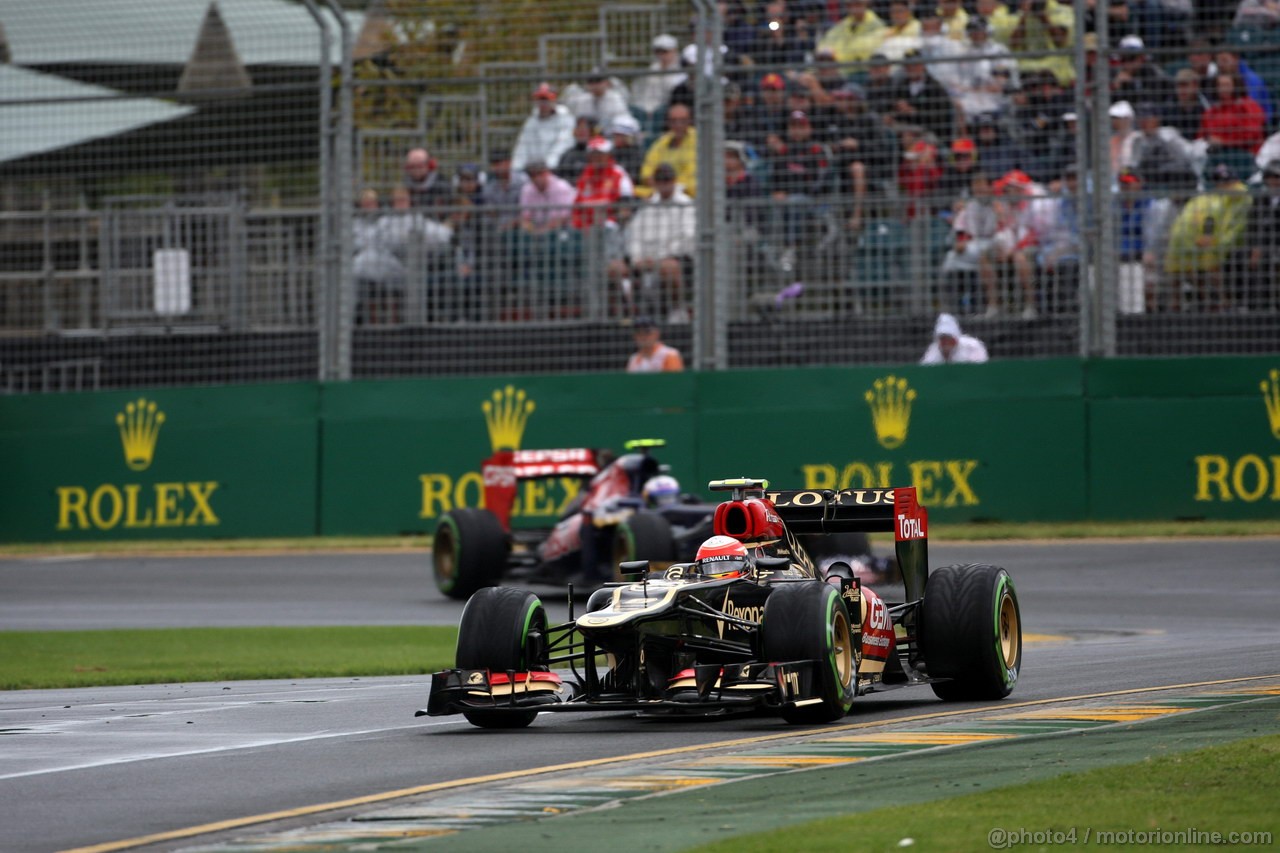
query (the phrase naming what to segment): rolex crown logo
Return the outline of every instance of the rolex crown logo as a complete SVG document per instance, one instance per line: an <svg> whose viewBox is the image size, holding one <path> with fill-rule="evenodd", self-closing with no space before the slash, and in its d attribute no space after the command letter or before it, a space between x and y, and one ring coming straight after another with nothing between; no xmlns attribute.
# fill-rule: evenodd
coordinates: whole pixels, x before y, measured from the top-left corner
<svg viewBox="0 0 1280 853"><path fill-rule="evenodd" d="M130 470L141 471L147 469L151 464L160 428L165 420L165 413L159 411L155 402L140 398L135 402L129 402L125 407L124 411L117 414L116 421L120 434L126 462Z"/></svg>
<svg viewBox="0 0 1280 853"><path fill-rule="evenodd" d="M490 400L486 400L482 405L490 438L492 451L496 452L502 449L519 449L523 433L529 416L535 410L535 402L526 398L526 392L522 389L516 389L512 386L507 386L503 389L494 391Z"/></svg>
<svg viewBox="0 0 1280 853"><path fill-rule="evenodd" d="M1280 440L1280 369L1271 369L1269 376L1269 381L1263 380L1260 384L1270 423L1272 434Z"/></svg>
<svg viewBox="0 0 1280 853"><path fill-rule="evenodd" d="M887 449L894 449L903 444L907 437L912 404L917 395L915 390L909 388L907 380L890 375L873 383L873 388L865 393L865 398L869 405L878 442Z"/></svg>

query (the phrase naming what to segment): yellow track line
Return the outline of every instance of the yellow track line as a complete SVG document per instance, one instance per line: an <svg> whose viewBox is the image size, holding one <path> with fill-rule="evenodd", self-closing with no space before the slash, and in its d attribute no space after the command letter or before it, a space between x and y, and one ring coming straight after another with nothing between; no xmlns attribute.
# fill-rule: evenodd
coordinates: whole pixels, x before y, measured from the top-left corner
<svg viewBox="0 0 1280 853"><path fill-rule="evenodd" d="M812 729L801 733L789 732L695 745L511 771L417 786L336 801L203 824L134 838L65 850L59 853L107 853L280 820L289 819L440 791L525 777L715 749L733 748L817 733ZM1280 678L1277 674L1137 688L968 709L935 712L892 719L825 727L819 731L825 735L889 725L960 716L995 710L1006 710L1143 693L1196 688Z"/></svg>

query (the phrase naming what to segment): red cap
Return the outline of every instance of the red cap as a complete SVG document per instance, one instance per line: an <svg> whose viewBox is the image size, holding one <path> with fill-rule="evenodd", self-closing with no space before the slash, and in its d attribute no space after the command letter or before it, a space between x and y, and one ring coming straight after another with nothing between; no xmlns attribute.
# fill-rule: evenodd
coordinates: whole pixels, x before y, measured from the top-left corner
<svg viewBox="0 0 1280 853"><path fill-rule="evenodd" d="M611 153L614 147L612 142L608 139L602 136L594 136L588 142L586 147L589 152L596 152Z"/></svg>
<svg viewBox="0 0 1280 853"><path fill-rule="evenodd" d="M532 98L542 100L557 100L557 94L555 90L547 83L542 83L533 92Z"/></svg>
<svg viewBox="0 0 1280 853"><path fill-rule="evenodd" d="M769 73L762 78L760 84L762 89L781 90L785 88L785 82L782 76L776 73Z"/></svg>
<svg viewBox="0 0 1280 853"><path fill-rule="evenodd" d="M976 150L976 146L973 140L967 137L962 137L954 140L951 145L952 152L957 153L974 153Z"/></svg>

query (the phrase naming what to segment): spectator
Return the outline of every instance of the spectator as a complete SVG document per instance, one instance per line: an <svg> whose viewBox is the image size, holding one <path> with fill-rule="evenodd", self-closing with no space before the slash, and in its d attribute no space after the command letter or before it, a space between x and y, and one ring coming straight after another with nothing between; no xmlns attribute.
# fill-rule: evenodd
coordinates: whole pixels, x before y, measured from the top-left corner
<svg viewBox="0 0 1280 853"><path fill-rule="evenodd" d="M451 287L453 271L453 232L450 227L413 207L411 190L404 185L394 188L392 195L392 210L378 219L376 239L381 250L391 253L404 271L403 276L388 275L384 280L384 287L376 294L367 318L372 323L384 322L399 323L402 319L406 285L415 277L432 289ZM385 257L388 272L397 266Z"/></svg>
<svg viewBox="0 0 1280 853"><path fill-rule="evenodd" d="M1185 184L1189 176L1194 183L1199 168L1193 168L1193 162L1203 159L1203 144L1198 159L1191 143L1182 137L1174 127L1162 126L1160 110L1153 104L1147 103L1137 106L1137 128L1122 143L1120 157L1120 169L1131 173L1138 178L1141 185L1149 190L1168 189L1179 184Z"/></svg>
<svg viewBox="0 0 1280 853"><path fill-rule="evenodd" d="M647 135L656 133L664 125L666 112L673 90L687 77L681 66L678 42L674 36L665 33L655 37L652 42L654 60L649 64L650 73L637 78L632 85L630 109L642 126L642 131Z"/></svg>
<svg viewBox="0 0 1280 853"><path fill-rule="evenodd" d="M518 171L525 170L530 163L541 162L553 170L557 167L563 154L573 145L574 118L566 107L557 103L557 92L550 86L543 82L533 92L534 109L532 115L524 122L518 136L512 158L512 168Z"/></svg>
<svg viewBox="0 0 1280 853"><path fill-rule="evenodd" d="M668 112L667 118L669 131L661 136L649 147L642 166L636 196L647 197L653 192L654 173L660 163L669 163L674 167L678 181L683 191L691 196L696 194L697 139L696 131L691 125L691 113L685 105L673 105Z"/></svg>
<svg viewBox="0 0 1280 853"><path fill-rule="evenodd" d="M479 275L482 287L494 295L495 301L510 296L510 279L517 255L522 217L520 204L522 188L528 180L525 172L513 172L510 153L502 149L496 149L490 154L487 178L481 188L481 210L483 223L479 259Z"/></svg>
<svg viewBox="0 0 1280 853"><path fill-rule="evenodd" d="M1192 68L1183 68L1177 72L1174 78L1174 100L1163 105L1165 124L1175 129L1182 138L1189 140L1196 138L1199 133L1204 112L1210 105L1209 101L1202 92L1200 76Z"/></svg>
<svg viewBox="0 0 1280 853"><path fill-rule="evenodd" d="M590 117L597 129L606 127L621 115L630 115L625 92L608 77L602 69L597 67L587 74L584 86L571 85L565 89L563 101L575 118Z"/></svg>
<svg viewBox="0 0 1280 853"><path fill-rule="evenodd" d="M952 139L953 134L955 107L947 90L928 73L923 56L918 52L911 52L904 58L902 79L897 81L894 91L894 104L891 114L892 122L920 125L940 140Z"/></svg>
<svg viewBox="0 0 1280 853"><path fill-rule="evenodd" d="M669 322L687 322L689 315L684 303L686 267L691 264L695 248L697 222L693 201L680 187L676 170L670 163L663 163L656 167L653 176L655 190L645 204L640 205L626 230L625 241L626 252L632 274L640 278L640 292L637 301L644 305L656 304L667 311Z"/></svg>
<svg viewBox="0 0 1280 853"><path fill-rule="evenodd" d="M613 143L604 137L593 137L588 144L588 162L577 182L577 192L572 222L575 228L586 229L597 227L617 229L620 202L632 198L634 191L631 179L612 157Z"/></svg>
<svg viewBox="0 0 1280 853"><path fill-rule="evenodd" d="M1143 260L1145 252L1144 240L1151 198L1143 194L1142 180L1135 174L1124 170L1118 177L1119 194L1116 198L1116 208L1117 250L1119 263L1117 271L1117 311L1124 314L1145 313L1147 287Z"/></svg>
<svg viewBox="0 0 1280 853"><path fill-rule="evenodd" d="M842 64L867 60L878 48L886 35L884 22L870 8L870 0L847 0L846 5L847 14L818 39L817 48L831 48L838 62Z"/></svg>
<svg viewBox="0 0 1280 853"><path fill-rule="evenodd" d="M615 119L605 130L613 144L613 160L634 180L639 176L645 153L639 144L640 123L628 113Z"/></svg>
<svg viewBox="0 0 1280 853"><path fill-rule="evenodd" d="M526 235L543 235L561 228L569 222L576 193L574 186L550 171L548 164L536 159L524 168L530 178L520 192L521 226Z"/></svg>
<svg viewBox="0 0 1280 853"><path fill-rule="evenodd" d="M779 73L767 73L760 79L758 96L746 106L743 121L745 133L744 139L758 151L763 152L771 143L775 145L780 142L785 131L785 124L788 113L787 107L786 80Z"/></svg>
<svg viewBox="0 0 1280 853"><path fill-rule="evenodd" d="M660 330L656 322L647 317L636 318L633 328L633 336L637 349L630 357L627 364L627 373L675 372L684 371L684 362L679 351L662 342Z"/></svg>
<svg viewBox="0 0 1280 853"><path fill-rule="evenodd" d="M961 0L937 0L936 10L942 25L942 31L948 38L958 41L966 40L968 24L972 19L962 5Z"/></svg>
<svg viewBox="0 0 1280 853"><path fill-rule="evenodd" d="M1064 92L1051 71L1032 71L1023 76L1024 91L1021 104L1015 114L1015 122L1022 147L1027 152L1029 170L1033 178L1042 183L1057 180L1062 174L1062 168L1075 157L1072 153L1065 162L1061 159L1063 147L1074 152L1075 144L1076 116L1072 108L1070 98Z"/></svg>
<svg viewBox="0 0 1280 853"><path fill-rule="evenodd" d="M888 14L888 21L883 39L878 50L891 57L900 58L907 50L919 48L921 29L920 23L912 12L911 4L906 0L893 0L889 3Z"/></svg>
<svg viewBox="0 0 1280 853"><path fill-rule="evenodd" d="M1030 72L1044 70L1051 71L1059 84L1065 86L1073 82L1075 75L1073 60L1068 50L1073 44L1074 12L1070 5L1050 0L1019 0L1016 24L1009 37L1008 45L1015 54L1032 54L1054 51L1066 51L1061 55L1019 57L1019 72L1024 75Z"/></svg>
<svg viewBox="0 0 1280 853"><path fill-rule="evenodd" d="M476 164L464 164L457 170L453 194L445 223L454 230L456 249L455 274L452 278L450 291L441 291L441 314L451 321L477 321L483 319L489 295L483 292L480 275L480 254L486 222L482 212L481 173Z"/></svg>
<svg viewBox="0 0 1280 853"><path fill-rule="evenodd" d="M1263 111L1268 126L1272 120L1274 115L1272 98L1266 83L1239 55L1236 51L1221 47L1215 54L1215 64L1217 75L1230 74L1236 77L1236 92L1246 94L1256 102Z"/></svg>
<svg viewBox="0 0 1280 853"><path fill-rule="evenodd" d="M587 144L597 133L596 124L594 118L590 116L580 116L575 119L572 132L573 142L570 148L562 154L559 164L553 171L570 183L576 184L579 177L586 166L588 157Z"/></svg>
<svg viewBox="0 0 1280 853"><path fill-rule="evenodd" d="M1208 310L1227 310L1231 305L1226 285L1227 261L1242 241L1247 223L1250 201L1244 186L1225 163L1219 163L1212 172L1213 186L1190 200L1173 223L1163 269L1169 277L1174 310L1188 310L1199 307Z"/></svg>
<svg viewBox="0 0 1280 853"><path fill-rule="evenodd" d="M1037 248L1036 215L1053 201L1045 198L1043 187L1035 183L1025 172L1015 170L1005 174L995 182L994 188L999 197L995 205L1000 226L994 239L998 264L1012 266L1015 282L1022 294L1024 319L1033 319L1036 315L1036 300L1034 278Z"/></svg>
<svg viewBox="0 0 1280 853"><path fill-rule="evenodd" d="M1126 35L1120 41L1117 57L1119 65L1112 70L1111 85L1112 101L1126 101L1132 104L1147 102L1158 104L1170 103L1173 99L1174 85L1168 75L1156 64L1148 61L1143 40L1138 35Z"/></svg>
<svg viewBox="0 0 1280 853"><path fill-rule="evenodd" d="M934 339L926 350L921 360L921 365L933 365L953 363L982 363L988 361L988 353L982 341L975 337L963 334L960 325L954 316L948 313L940 313L935 324Z"/></svg>
<svg viewBox="0 0 1280 853"><path fill-rule="evenodd" d="M835 94L833 121L824 138L831 146L834 167L842 178L843 195L849 200L847 227L855 232L861 229L866 212L866 199L870 190L875 187L882 196L893 182L896 157L893 142L884 125L866 109L866 94L858 84L848 84Z"/></svg>
<svg viewBox="0 0 1280 853"><path fill-rule="evenodd" d="M437 162L424 147L410 150L406 155L404 163L404 186L408 189L411 207L426 212L432 212L441 205L447 203L450 193L447 179L440 175Z"/></svg>
<svg viewBox="0 0 1280 853"><path fill-rule="evenodd" d="M1111 178L1110 183L1114 186L1116 178L1122 168L1121 158L1124 145L1134 131L1135 111L1130 103L1126 101L1119 101L1114 103L1109 107L1108 114L1111 127L1111 133L1109 137L1109 162Z"/></svg>
<svg viewBox="0 0 1280 853"><path fill-rule="evenodd" d="M765 6L750 54L754 64L766 67L798 67L804 62L807 45L804 39L802 30L792 25L790 17L786 12L787 3L783 2L770 2Z"/></svg>
<svg viewBox="0 0 1280 853"><path fill-rule="evenodd" d="M1078 199L1078 172L1076 164L1069 164L1063 171L1060 194L1041 207L1044 216L1034 227L1039 243L1037 263L1045 277L1043 298L1047 309L1069 311L1077 307L1075 294L1083 246L1083 231ZM1034 311L1036 306L1028 306Z"/></svg>
<svg viewBox="0 0 1280 853"><path fill-rule="evenodd" d="M969 200L960 205L952 225L952 247L944 258L941 271L944 283L943 305L949 309L972 302L961 285L959 300L956 299L957 282L966 280L975 273L989 305L999 304L995 264L999 254L995 239L1000 226L998 213L993 201L990 178L983 171L973 170L969 176L970 185Z"/></svg>
<svg viewBox="0 0 1280 853"><path fill-rule="evenodd" d="M968 20L964 54L973 58L969 61L954 64L958 90L955 95L966 118L970 120L979 115L1001 113L1009 108L1008 90L1018 85L1017 63L1013 59L1008 48L991 38L989 24L985 19L975 16Z"/></svg>
<svg viewBox="0 0 1280 853"><path fill-rule="evenodd" d="M356 284L357 300L356 324L363 325L386 322L386 308L390 293L403 289L405 274L404 262L383 241L378 227L381 214L381 207L377 190L366 189L360 194L358 212L353 222L353 242L354 246L353 273Z"/></svg>
<svg viewBox="0 0 1280 853"><path fill-rule="evenodd" d="M752 221L756 218L758 210L753 204L737 205L733 202L749 201L758 198L763 190L748 168L745 146L739 141L730 141L725 144L724 158L725 168L725 193L729 202L728 213L731 219L736 218L740 221Z"/></svg>
<svg viewBox="0 0 1280 853"><path fill-rule="evenodd" d="M1215 154L1221 149L1252 154L1258 149L1264 140L1265 124L1266 120L1261 107L1240 88L1238 78L1228 72L1220 72L1214 79L1218 99L1203 114L1199 137L1206 140Z"/></svg>
<svg viewBox="0 0 1280 853"><path fill-rule="evenodd" d="M975 7L976 16L985 19L989 26L991 38L998 43L1008 47L1010 43L1011 36L1018 23L1018 16L1010 11L1006 4L997 0L977 0Z"/></svg>
<svg viewBox="0 0 1280 853"><path fill-rule="evenodd" d="M974 140L968 137L959 137L951 143L949 156L943 164L943 169L938 188L938 192L943 206L950 208L952 213L958 215L970 196L975 174L979 172L979 149ZM986 170L987 164L982 162L982 171ZM981 157L985 162L985 151Z"/></svg>
<svg viewBox="0 0 1280 853"><path fill-rule="evenodd" d="M1027 156L1019 144L1006 132L1004 124L997 116L991 113L981 113L973 117L974 137L979 156L979 164L988 174L1002 175L1014 170L1023 169L1027 164Z"/></svg>
<svg viewBox="0 0 1280 853"><path fill-rule="evenodd" d="M920 127L905 125L900 128L902 161L898 169L898 191L905 199L904 216L908 220L930 213L932 208L931 201L936 198L942 175L942 169L939 163L936 146L926 140Z"/></svg>
<svg viewBox="0 0 1280 853"><path fill-rule="evenodd" d="M1253 200L1248 219L1242 305L1252 311L1274 309L1276 305L1276 282L1280 277L1280 159L1273 159L1262 168L1263 194Z"/></svg>
<svg viewBox="0 0 1280 853"><path fill-rule="evenodd" d="M961 41L948 37L943 19L937 8L927 2L917 14L921 27L920 44L918 52L925 62L928 74L940 84L954 100L959 95L962 85L960 66L955 60L966 53ZM912 54L909 50L904 59Z"/></svg>
<svg viewBox="0 0 1280 853"><path fill-rule="evenodd" d="M780 148L769 151L766 157L769 191L776 204L773 208L775 242L782 242L784 252L794 253L807 234L808 229L814 220L814 205L817 200L830 192L830 164L827 149L814 139L812 124L807 114L801 111L795 111L789 116L785 140Z"/></svg>
<svg viewBox="0 0 1280 853"><path fill-rule="evenodd" d="M866 104L869 112L883 120L886 124L892 124L893 112L897 97L897 80L893 65L885 53L877 52L873 56L867 69L867 78L863 85L866 95Z"/></svg>

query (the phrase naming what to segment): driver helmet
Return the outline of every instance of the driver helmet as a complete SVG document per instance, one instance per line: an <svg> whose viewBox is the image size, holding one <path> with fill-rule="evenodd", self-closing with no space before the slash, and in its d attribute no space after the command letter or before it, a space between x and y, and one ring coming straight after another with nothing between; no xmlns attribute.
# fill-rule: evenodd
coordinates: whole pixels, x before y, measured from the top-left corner
<svg viewBox="0 0 1280 853"><path fill-rule="evenodd" d="M698 571L704 578L729 578L745 576L749 570L749 560L747 548L739 541L728 536L718 535L705 540L696 552L695 563Z"/></svg>
<svg viewBox="0 0 1280 853"><path fill-rule="evenodd" d="M648 480L642 491L647 506L654 508L666 506L677 502L680 494L680 484L675 478L669 475L658 475Z"/></svg>

